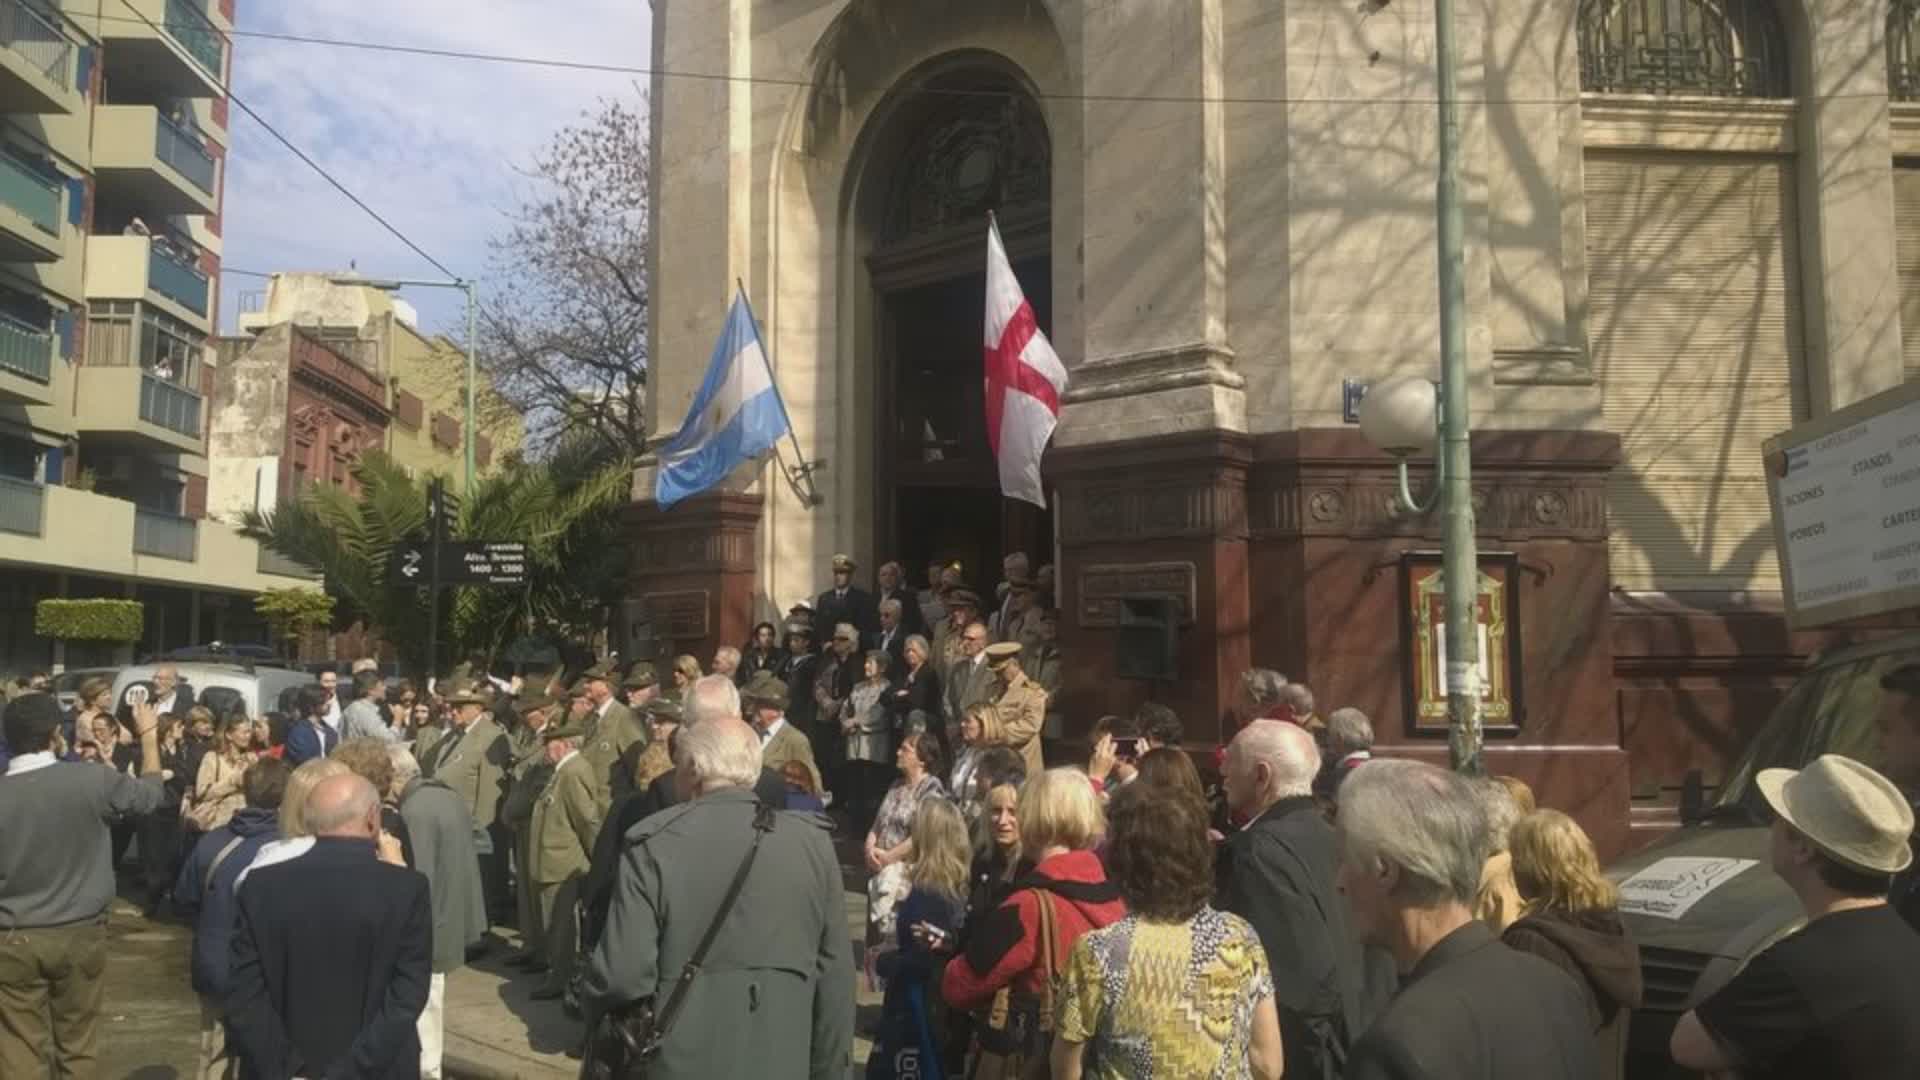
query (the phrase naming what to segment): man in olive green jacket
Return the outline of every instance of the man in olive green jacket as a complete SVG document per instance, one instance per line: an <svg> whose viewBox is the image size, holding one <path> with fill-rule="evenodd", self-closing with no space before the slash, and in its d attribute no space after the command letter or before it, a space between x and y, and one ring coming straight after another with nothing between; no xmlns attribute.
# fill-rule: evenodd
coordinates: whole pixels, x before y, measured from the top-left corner
<svg viewBox="0 0 1920 1080"><path fill-rule="evenodd" d="M604 812L599 800L594 765L578 749L583 731L565 722L547 727L543 734L546 758L552 766L552 776L535 803L530 824L531 876L537 887L544 946L549 975L546 983L531 995L538 1001L562 997L574 971L577 942L576 910L581 884L590 866L590 858Z"/></svg>
<svg viewBox="0 0 1920 1080"><path fill-rule="evenodd" d="M753 1076L783 1080L839 1080L847 1075L854 1028L854 975L840 874L825 815L774 811L737 901L728 913L647 1076L655 1080ZM661 1007L717 912L756 835L753 785L761 770L758 736L742 721L726 717L693 722L678 734L679 779L695 797L635 824L626 834L605 931L588 959L583 1001L590 1014L650 997Z"/></svg>
<svg viewBox="0 0 1920 1080"><path fill-rule="evenodd" d="M638 719L630 708L615 698L613 686L615 675L612 666L604 662L589 669L583 676L593 709L582 737L580 752L592 767L597 787L597 798L600 814L604 816L612 800L631 791L631 776L622 778L620 765L629 748L637 743L643 746L649 739L648 727ZM634 676L640 675L643 665L635 665ZM651 678L651 665L644 665L646 676Z"/></svg>
<svg viewBox="0 0 1920 1080"><path fill-rule="evenodd" d="M531 870L532 821L536 801L545 789L553 770L540 734L557 719L566 702L539 692L516 700L515 708L523 716L523 738L517 742L512 781L501 815L514 834L514 863L518 925L522 941L522 951L508 962L516 967L545 968L537 889Z"/></svg>
<svg viewBox="0 0 1920 1080"><path fill-rule="evenodd" d="M476 685L455 683L445 698L454 711L452 728L434 748L433 762L422 764L424 774L452 789L469 809L482 877L494 919L500 922L507 900L506 877L510 841L501 816L512 767L512 752L509 738L487 710L488 698Z"/></svg>

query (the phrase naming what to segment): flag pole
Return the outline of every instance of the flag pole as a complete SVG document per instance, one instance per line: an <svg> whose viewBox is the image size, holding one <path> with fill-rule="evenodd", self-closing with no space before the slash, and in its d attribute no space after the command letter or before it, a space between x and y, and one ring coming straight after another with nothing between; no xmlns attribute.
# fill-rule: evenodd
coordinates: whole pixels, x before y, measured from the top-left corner
<svg viewBox="0 0 1920 1080"><path fill-rule="evenodd" d="M792 472L806 480L806 491L801 493L804 500L811 506L824 505L824 497L819 494L812 480L812 466L808 463L797 439L797 434L771 364L771 355L764 342L757 317L745 288L743 279L736 277L736 286L740 299L746 306L751 327L760 350L763 363L766 367L770 385L781 410L789 438L796 454L796 465Z"/></svg>

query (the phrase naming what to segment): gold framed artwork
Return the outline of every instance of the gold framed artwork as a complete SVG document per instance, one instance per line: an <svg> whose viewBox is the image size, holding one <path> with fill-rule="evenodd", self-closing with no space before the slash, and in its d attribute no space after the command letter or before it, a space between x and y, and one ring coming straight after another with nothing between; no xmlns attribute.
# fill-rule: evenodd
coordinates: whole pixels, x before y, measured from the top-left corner
<svg viewBox="0 0 1920 1080"><path fill-rule="evenodd" d="M1441 553L1433 551L1402 552L1400 563L1400 613L1405 707L1410 734L1444 737L1449 726L1445 678L1447 654L1444 582ZM1484 729L1490 733L1517 733L1521 724L1520 666L1518 653L1517 556L1511 553L1480 553L1476 597L1479 654L1480 714Z"/></svg>

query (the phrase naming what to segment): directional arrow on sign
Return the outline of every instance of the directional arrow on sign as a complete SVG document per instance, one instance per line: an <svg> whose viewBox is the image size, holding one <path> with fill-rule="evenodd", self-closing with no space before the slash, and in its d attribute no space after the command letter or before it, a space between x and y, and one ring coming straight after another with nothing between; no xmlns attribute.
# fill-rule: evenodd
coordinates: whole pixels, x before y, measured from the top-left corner
<svg viewBox="0 0 1920 1080"><path fill-rule="evenodd" d="M410 580L416 578L421 572L422 553L417 549L406 551L402 563L400 574Z"/></svg>

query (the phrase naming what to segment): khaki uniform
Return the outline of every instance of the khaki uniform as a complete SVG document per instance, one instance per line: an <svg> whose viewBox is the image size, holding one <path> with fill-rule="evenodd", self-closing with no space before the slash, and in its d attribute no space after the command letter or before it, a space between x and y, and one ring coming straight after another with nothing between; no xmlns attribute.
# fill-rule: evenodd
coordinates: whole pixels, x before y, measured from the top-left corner
<svg viewBox="0 0 1920 1080"><path fill-rule="evenodd" d="M631 792L631 775L621 768L629 748L637 744L643 746L650 741L650 729L626 706L614 700L597 722L589 713L590 734L580 749L580 755L591 763L596 786L600 816L604 817L613 799Z"/></svg>
<svg viewBox="0 0 1920 1080"><path fill-rule="evenodd" d="M468 807L476 830L484 830L499 824L512 763L511 741L490 715L483 714L464 732L449 732L439 741L429 778L439 781L457 793Z"/></svg>
<svg viewBox="0 0 1920 1080"><path fill-rule="evenodd" d="M1014 677L994 701L999 708L1008 745L1025 757L1029 777L1034 776L1044 769L1041 737L1043 732L1048 693L1023 672Z"/></svg>
<svg viewBox="0 0 1920 1080"><path fill-rule="evenodd" d="M531 876L537 886L545 955L550 967L550 986L565 987L573 972L577 940L575 907L604 814L599 798L594 764L581 752L563 760L534 804L530 827Z"/></svg>
<svg viewBox="0 0 1920 1080"><path fill-rule="evenodd" d="M762 766L778 773L783 765L790 761L799 761L806 767L812 778L816 792L824 793L826 789L809 740L790 721L782 724L778 732L762 746Z"/></svg>

